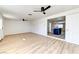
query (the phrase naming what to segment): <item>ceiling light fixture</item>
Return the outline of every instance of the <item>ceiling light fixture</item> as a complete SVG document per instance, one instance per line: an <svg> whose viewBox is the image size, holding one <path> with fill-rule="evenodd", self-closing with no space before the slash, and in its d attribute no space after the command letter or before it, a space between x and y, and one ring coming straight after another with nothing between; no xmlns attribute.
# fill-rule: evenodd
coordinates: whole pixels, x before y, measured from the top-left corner
<svg viewBox="0 0 79 59"><path fill-rule="evenodd" d="M29 14L27 15L31 15L33 14Z"/></svg>

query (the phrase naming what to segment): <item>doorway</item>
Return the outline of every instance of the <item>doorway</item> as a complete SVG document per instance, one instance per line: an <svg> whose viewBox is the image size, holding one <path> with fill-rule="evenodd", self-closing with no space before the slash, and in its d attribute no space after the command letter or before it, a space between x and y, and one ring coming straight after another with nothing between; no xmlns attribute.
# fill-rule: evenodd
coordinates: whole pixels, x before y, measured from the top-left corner
<svg viewBox="0 0 79 59"><path fill-rule="evenodd" d="M59 38L64 39L65 39L65 16L61 16L61 17L54 18L47 20L47 35Z"/></svg>

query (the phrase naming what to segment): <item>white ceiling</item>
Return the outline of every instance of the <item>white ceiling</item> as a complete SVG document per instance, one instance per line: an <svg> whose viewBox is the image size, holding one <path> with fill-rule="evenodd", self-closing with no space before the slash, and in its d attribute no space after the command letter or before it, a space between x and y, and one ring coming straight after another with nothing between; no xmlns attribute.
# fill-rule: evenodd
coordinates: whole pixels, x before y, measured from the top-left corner
<svg viewBox="0 0 79 59"><path fill-rule="evenodd" d="M55 14L69 10L77 8L79 8L79 5L52 5L52 7L50 9L46 10L46 14L44 15L43 13L39 12L32 12L35 10L40 10L41 7L45 7L48 5L0 5L0 11L6 19L15 19L20 20L24 18L24 19L29 20L39 19L42 18ZM33 14L31 16L27 14Z"/></svg>

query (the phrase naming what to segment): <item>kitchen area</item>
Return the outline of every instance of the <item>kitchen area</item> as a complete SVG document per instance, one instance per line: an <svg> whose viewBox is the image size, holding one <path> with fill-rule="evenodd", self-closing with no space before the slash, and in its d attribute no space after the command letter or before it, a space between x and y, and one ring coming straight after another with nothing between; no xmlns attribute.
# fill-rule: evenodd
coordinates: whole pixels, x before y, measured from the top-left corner
<svg viewBox="0 0 79 59"><path fill-rule="evenodd" d="M48 32L46 33L50 36L57 37L55 38L65 39L65 16L60 16L62 17L53 18L48 20L47 22L48 24L46 25L48 25L47 27L48 31L47 29Z"/></svg>

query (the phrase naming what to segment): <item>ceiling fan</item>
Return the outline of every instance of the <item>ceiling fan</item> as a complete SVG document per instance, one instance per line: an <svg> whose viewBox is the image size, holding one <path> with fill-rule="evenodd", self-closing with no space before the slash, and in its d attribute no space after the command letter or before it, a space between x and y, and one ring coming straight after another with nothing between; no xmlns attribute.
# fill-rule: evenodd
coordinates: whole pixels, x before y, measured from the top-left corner
<svg viewBox="0 0 79 59"><path fill-rule="evenodd" d="M28 20L22 19L22 21L30 21Z"/></svg>
<svg viewBox="0 0 79 59"><path fill-rule="evenodd" d="M43 14L47 14L46 13L45 11L51 7L50 5L48 6L45 8L46 7L41 7L41 10L34 10L34 12L43 12Z"/></svg>

